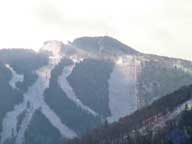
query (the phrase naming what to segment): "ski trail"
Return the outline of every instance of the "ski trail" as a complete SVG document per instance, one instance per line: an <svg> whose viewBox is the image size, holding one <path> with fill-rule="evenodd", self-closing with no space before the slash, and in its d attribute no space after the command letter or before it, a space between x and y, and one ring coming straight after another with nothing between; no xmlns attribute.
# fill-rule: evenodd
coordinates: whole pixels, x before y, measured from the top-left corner
<svg viewBox="0 0 192 144"><path fill-rule="evenodd" d="M17 134L17 118L25 109L25 103L21 103L23 104L20 104L16 106L15 107L13 111L7 113L2 123L2 127L1 140L1 144L2 144L8 139L16 136Z"/></svg>
<svg viewBox="0 0 192 144"><path fill-rule="evenodd" d="M42 108L42 111L45 116L46 116L53 126L55 126L59 131L63 137L69 137L71 138L76 136L75 132L74 132L68 128L62 123L61 122L60 118L51 110L44 100L44 92L49 86L49 81L51 76L51 72L53 68L57 65L59 61L55 62L55 59L52 57L48 66L46 66L37 71L38 77L38 79L35 84L31 87L30 87L28 92L26 95L26 101L30 102L30 103L32 106L31 114L28 117L26 121L24 120L22 124L21 129L17 135L16 144L23 144L24 134L32 118L32 116L36 110ZM52 120L51 117L54 118L56 119L54 120Z"/></svg>
<svg viewBox="0 0 192 144"><path fill-rule="evenodd" d="M85 105L78 99L69 83L66 78L70 75L75 65L75 64L72 65L64 67L62 74L59 76L58 81L59 84L62 89L66 94L67 97L75 103L76 103L76 105L80 107L82 109L86 111L94 116L98 116L98 114L87 106Z"/></svg>
<svg viewBox="0 0 192 144"><path fill-rule="evenodd" d="M62 136L65 136L67 138L73 138L77 136L77 135L74 131L70 129L66 126L63 124L62 123L60 119L50 108L51 107L47 107L49 106L45 104L43 105L41 110L43 114L50 122L56 129L58 129Z"/></svg>
<svg viewBox="0 0 192 144"><path fill-rule="evenodd" d="M137 88L136 90L137 82L137 73L135 69L136 69L137 65L134 61L132 57L125 57L121 58L117 61L113 71L108 82L109 84L109 107L112 115L107 118L109 122L113 122L118 120L118 119L127 115L130 114L136 110L137 110Z"/></svg>
<svg viewBox="0 0 192 144"><path fill-rule="evenodd" d="M185 108L185 107L187 104L192 105L192 99L191 99L187 101L182 104L178 107L170 114L168 119L173 119L174 118L182 112Z"/></svg>
<svg viewBox="0 0 192 144"><path fill-rule="evenodd" d="M13 111L7 113L5 117L2 122L2 126L1 139L0 143L2 144L8 139L16 136L17 132L17 118L25 109L25 105L26 107L25 103L20 103L22 104L19 104L15 106ZM17 74L15 71L10 65L6 64L5 66L10 70L12 74L12 78L10 79L9 84L13 89L17 89L16 85L18 81L19 82L22 82L24 80L24 76L22 75Z"/></svg>
<svg viewBox="0 0 192 144"><path fill-rule="evenodd" d="M167 122L175 118L185 110L185 107L187 104L192 105L192 99L190 99L180 105L172 111L167 113L164 115L160 117L154 122L153 121L154 124L151 123L153 122L148 123L150 124L146 124L142 127L140 129L141 132L145 131L147 128L151 128L153 130L160 128L162 128L166 126L166 122ZM152 125L152 127L150 126Z"/></svg>
<svg viewBox="0 0 192 144"><path fill-rule="evenodd" d="M19 131L17 134L15 143L18 144L23 144L24 143L24 139L26 138L24 138L25 134L24 136L26 129L27 129L30 122L35 111L34 109L28 109L27 112L27 114L23 120Z"/></svg>
<svg viewBox="0 0 192 144"><path fill-rule="evenodd" d="M12 77L10 81L9 80L9 84L13 89L17 89L16 85L18 81L19 82L23 82L24 78L24 76L16 73L14 69L8 64L4 65L11 71L12 75Z"/></svg>
<svg viewBox="0 0 192 144"><path fill-rule="evenodd" d="M44 100L44 92L49 86L50 79L51 75L51 72L55 66L59 63L62 57L57 53L53 52L54 55L49 57L49 61L48 65L42 67L36 71L38 78L36 81L28 90L24 95L24 101L20 104L16 106L15 107L13 111L7 113L6 116L3 121L3 129L1 135L2 136L1 140L1 144L2 144L7 140L11 138L16 137L16 139L15 143L18 144L23 144L24 142L24 135L29 125L36 110L41 109L43 114L44 114L55 128L57 128L63 137L71 138L77 136L76 133L71 130L61 122L60 118L51 110ZM27 113L21 123L20 128L18 132L16 131L17 127L18 120L17 120L19 116L23 111L27 111Z"/></svg>

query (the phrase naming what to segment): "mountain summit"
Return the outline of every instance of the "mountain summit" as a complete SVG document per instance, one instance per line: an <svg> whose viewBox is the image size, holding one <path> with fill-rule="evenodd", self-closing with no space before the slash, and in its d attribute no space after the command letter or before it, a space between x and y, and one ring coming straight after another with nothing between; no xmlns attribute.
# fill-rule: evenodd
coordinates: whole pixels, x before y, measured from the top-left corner
<svg viewBox="0 0 192 144"><path fill-rule="evenodd" d="M119 41L111 37L107 36L102 36L104 37L81 37L76 39L71 43L75 46L79 48L93 52L104 53L112 54L116 55L123 54L127 54L132 55L139 54L139 52L126 45Z"/></svg>

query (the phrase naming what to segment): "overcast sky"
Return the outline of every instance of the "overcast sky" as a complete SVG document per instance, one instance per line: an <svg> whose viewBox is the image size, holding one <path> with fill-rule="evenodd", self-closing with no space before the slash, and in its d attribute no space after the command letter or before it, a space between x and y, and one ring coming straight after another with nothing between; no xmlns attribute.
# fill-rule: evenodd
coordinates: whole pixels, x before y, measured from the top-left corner
<svg viewBox="0 0 192 144"><path fill-rule="evenodd" d="M56 39L64 41L72 40L77 37L84 36L108 35L116 38L134 48L143 52L182 58L188 59L192 60L192 0L0 0L0 48L6 48L10 47L19 48L19 47L26 48L37 48L41 47L42 43L47 40Z"/></svg>

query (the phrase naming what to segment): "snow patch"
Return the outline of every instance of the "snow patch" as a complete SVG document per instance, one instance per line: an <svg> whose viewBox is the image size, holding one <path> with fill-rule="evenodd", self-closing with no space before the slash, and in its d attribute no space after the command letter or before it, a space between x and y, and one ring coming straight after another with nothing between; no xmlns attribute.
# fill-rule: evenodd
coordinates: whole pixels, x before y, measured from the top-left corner
<svg viewBox="0 0 192 144"><path fill-rule="evenodd" d="M179 63L175 64L172 66L182 70L183 72L187 73L192 74L192 69L188 68L187 68L181 64Z"/></svg>
<svg viewBox="0 0 192 144"><path fill-rule="evenodd" d="M4 65L11 71L12 77L10 81L9 80L9 84L13 89L17 89L16 85L17 83L18 82L23 82L24 78L24 76L16 73L16 71L8 64Z"/></svg>
<svg viewBox="0 0 192 144"><path fill-rule="evenodd" d="M186 105L192 105L192 99L189 100L185 102L179 106L169 115L169 119L173 119L174 118L178 115L184 110Z"/></svg>
<svg viewBox="0 0 192 144"><path fill-rule="evenodd" d="M162 120L157 123L155 123L155 125L151 128L154 129L160 127L162 127L166 125L166 122L173 119L183 112L185 109L185 107L187 104L192 105L192 99L189 100L185 102L179 106L173 111L169 113L168 113L161 119Z"/></svg>

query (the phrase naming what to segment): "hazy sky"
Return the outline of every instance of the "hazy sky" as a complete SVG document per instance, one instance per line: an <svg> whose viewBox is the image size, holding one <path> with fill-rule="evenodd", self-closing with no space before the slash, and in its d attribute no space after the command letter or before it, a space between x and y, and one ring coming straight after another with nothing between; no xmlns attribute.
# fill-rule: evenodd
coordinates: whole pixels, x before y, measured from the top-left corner
<svg viewBox="0 0 192 144"><path fill-rule="evenodd" d="M134 48L143 52L176 57L184 58L192 60L192 0L0 0L0 47L6 48L11 47L37 48L41 47L43 41L54 39L63 40L63 41L72 40L77 37L82 36L109 35L114 37L129 45Z"/></svg>

